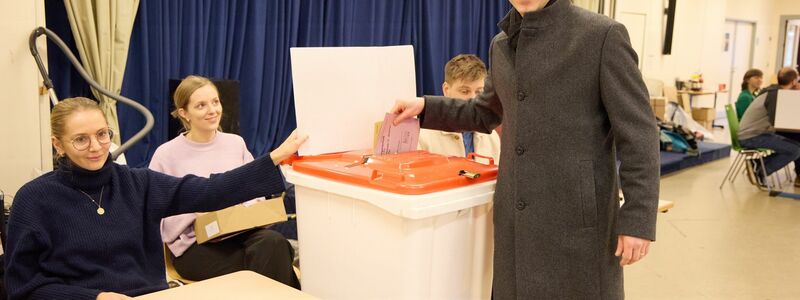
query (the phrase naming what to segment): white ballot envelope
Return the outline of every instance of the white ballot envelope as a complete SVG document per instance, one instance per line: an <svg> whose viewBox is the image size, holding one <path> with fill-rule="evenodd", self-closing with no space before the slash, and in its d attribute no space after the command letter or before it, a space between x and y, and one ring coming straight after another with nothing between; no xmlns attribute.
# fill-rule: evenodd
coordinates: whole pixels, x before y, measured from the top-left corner
<svg viewBox="0 0 800 300"><path fill-rule="evenodd" d="M310 138L299 148L299 156L312 155L373 148L374 122L382 118L393 106L396 100L416 97L415 72L413 50L412 46L391 46L387 47L328 47L290 48L296 115L298 130L307 134Z"/></svg>

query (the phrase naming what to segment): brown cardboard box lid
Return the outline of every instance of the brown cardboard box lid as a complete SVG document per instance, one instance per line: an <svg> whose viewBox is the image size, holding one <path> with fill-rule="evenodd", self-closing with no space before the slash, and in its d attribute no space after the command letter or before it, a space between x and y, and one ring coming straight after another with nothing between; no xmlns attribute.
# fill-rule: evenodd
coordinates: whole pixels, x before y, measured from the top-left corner
<svg viewBox="0 0 800 300"><path fill-rule="evenodd" d="M692 118L697 121L705 121L714 119L716 111L712 108L693 108L692 111Z"/></svg>
<svg viewBox="0 0 800 300"><path fill-rule="evenodd" d="M195 231L197 243L201 244L211 240L223 237L253 228L286 221L287 217L282 197L259 201L252 204L239 204L220 210L212 212L199 214L195 221Z"/></svg>
<svg viewBox="0 0 800 300"><path fill-rule="evenodd" d="M667 99L663 97L652 97L651 95L650 100L651 105L656 106L665 106L667 101Z"/></svg>

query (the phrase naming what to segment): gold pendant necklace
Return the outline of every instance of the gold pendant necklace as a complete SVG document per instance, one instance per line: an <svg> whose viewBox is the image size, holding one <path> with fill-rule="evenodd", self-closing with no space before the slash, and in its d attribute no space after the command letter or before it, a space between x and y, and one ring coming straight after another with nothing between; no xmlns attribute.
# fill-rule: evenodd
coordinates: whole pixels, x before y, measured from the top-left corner
<svg viewBox="0 0 800 300"><path fill-rule="evenodd" d="M101 189L100 197L99 198L99 202L94 200L89 194L79 189L78 190L89 198L92 202L98 206L98 208L96 211L98 215L104 215L105 211L101 206L102 200L103 199L102 197L104 189L104 185Z"/></svg>

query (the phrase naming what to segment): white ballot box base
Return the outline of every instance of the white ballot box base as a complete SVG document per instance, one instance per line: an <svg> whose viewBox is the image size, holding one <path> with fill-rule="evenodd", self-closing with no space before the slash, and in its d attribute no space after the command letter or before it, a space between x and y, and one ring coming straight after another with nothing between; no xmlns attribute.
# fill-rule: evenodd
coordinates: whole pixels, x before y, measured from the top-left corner
<svg viewBox="0 0 800 300"><path fill-rule="evenodd" d="M317 297L330 299L489 299L491 291L492 267L492 235L491 203L495 185L494 181L428 194L414 196L394 194L351 185L296 172L284 167L287 180L295 184L297 205L302 290Z"/></svg>

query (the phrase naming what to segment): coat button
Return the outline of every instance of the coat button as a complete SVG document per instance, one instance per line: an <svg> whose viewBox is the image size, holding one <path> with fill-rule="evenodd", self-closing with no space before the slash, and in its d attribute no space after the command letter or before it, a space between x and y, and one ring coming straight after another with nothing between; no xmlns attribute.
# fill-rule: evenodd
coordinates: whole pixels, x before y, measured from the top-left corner
<svg viewBox="0 0 800 300"><path fill-rule="evenodd" d="M525 202L521 201L517 201L516 205L516 209L520 211L524 210L526 208L527 204Z"/></svg>
<svg viewBox="0 0 800 300"><path fill-rule="evenodd" d="M526 96L525 92L521 91L519 91L517 97L518 101L525 101L526 97Z"/></svg>
<svg viewBox="0 0 800 300"><path fill-rule="evenodd" d="M518 146L515 150L518 155L522 155L525 151L524 147Z"/></svg>

